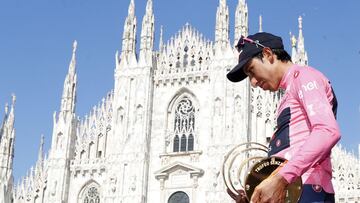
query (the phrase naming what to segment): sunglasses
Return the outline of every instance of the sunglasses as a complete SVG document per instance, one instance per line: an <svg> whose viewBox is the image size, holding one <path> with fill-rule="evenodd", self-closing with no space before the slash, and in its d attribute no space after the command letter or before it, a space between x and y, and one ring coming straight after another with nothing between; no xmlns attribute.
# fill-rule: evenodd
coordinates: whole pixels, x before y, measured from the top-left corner
<svg viewBox="0 0 360 203"><path fill-rule="evenodd" d="M241 37L237 45L236 46L236 47L238 51L239 52L240 52L242 47L244 46L245 42L252 43L250 44L255 44L257 48L262 47L260 48L265 48L265 46L258 41L260 40L253 40L249 38L243 37L245 36L241 36Z"/></svg>

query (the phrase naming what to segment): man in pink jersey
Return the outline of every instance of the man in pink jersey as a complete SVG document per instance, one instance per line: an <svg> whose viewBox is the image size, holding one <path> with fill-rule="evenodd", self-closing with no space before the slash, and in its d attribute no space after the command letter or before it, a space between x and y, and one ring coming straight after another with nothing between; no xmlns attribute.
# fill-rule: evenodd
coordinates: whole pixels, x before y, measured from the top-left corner
<svg viewBox="0 0 360 203"><path fill-rule="evenodd" d="M252 86L272 91L283 90L284 94L277 110L277 128L270 142L269 151L269 156L277 156L285 158L289 161L281 168L277 174L264 180L261 184L257 186L251 198L251 202L277 203L284 202L286 186L301 176L303 183L303 190L299 202L303 203L320 202L329 203L334 202L334 191L332 182L331 150L341 137L336 119L337 100L329 80L319 71L311 67L303 67L292 63L291 58L284 49L281 37L263 32L241 38L236 46L239 52L239 63L226 75L231 82L238 82L248 77ZM245 202L243 195L237 196L228 191L229 195L238 203Z"/></svg>

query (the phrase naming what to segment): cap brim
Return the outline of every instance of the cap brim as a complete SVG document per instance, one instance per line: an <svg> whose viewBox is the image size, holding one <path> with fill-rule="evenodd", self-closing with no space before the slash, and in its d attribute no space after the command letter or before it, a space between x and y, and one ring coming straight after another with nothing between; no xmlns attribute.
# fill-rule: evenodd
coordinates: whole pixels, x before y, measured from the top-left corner
<svg viewBox="0 0 360 203"><path fill-rule="evenodd" d="M244 65L252 58L247 58L242 60L241 60L231 71L227 73L227 77L230 81L235 82L239 82L245 79L247 76L244 71Z"/></svg>

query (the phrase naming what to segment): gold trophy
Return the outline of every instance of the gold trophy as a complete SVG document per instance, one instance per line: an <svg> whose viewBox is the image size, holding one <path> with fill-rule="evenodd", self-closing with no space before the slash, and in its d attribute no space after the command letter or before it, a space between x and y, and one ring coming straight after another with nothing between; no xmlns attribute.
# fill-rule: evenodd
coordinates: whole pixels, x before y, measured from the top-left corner
<svg viewBox="0 0 360 203"><path fill-rule="evenodd" d="M226 186L232 193L239 195L238 189L244 190L247 199L249 202L256 186L260 184L264 180L275 173L278 168L283 166L287 162L285 159L278 157L268 157L268 147L259 143L253 142L246 142L248 143L243 143L236 146L228 152L224 159L222 170L223 179ZM302 190L302 181L299 177L294 183L287 185L286 192L285 203L297 203L300 198Z"/></svg>

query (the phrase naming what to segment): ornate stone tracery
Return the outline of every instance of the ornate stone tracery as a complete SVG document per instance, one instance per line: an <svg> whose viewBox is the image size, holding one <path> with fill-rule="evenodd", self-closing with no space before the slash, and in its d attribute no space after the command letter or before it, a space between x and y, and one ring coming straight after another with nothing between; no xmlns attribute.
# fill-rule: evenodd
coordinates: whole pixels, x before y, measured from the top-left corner
<svg viewBox="0 0 360 203"><path fill-rule="evenodd" d="M192 151L194 146L194 140L195 118L195 108L192 103L192 102L188 97L184 97L178 104L175 110L174 133L175 135L173 141L174 145L173 146L173 150L174 152L185 151Z"/></svg>

